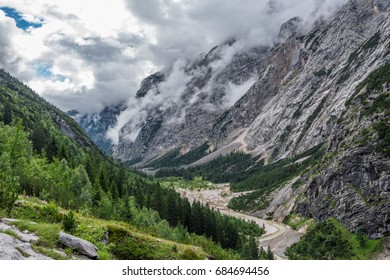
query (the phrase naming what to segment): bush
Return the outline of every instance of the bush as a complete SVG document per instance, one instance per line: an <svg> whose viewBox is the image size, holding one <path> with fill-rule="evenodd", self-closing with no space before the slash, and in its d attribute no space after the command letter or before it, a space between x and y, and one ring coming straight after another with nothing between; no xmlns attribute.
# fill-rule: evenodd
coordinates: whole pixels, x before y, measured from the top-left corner
<svg viewBox="0 0 390 280"><path fill-rule="evenodd" d="M63 216L62 223L63 227L65 231L70 233L74 231L76 228L78 223L77 222L74 215L73 211L70 211L69 213Z"/></svg>
<svg viewBox="0 0 390 280"><path fill-rule="evenodd" d="M200 256L198 255L192 250L188 248L182 253L181 258L184 260L201 260Z"/></svg>
<svg viewBox="0 0 390 280"><path fill-rule="evenodd" d="M147 241L137 237L133 235L127 230L123 228L118 226L114 226L110 225L108 228L109 241L112 245L110 246L111 252L117 259L124 260L143 260L154 259L151 255L154 249Z"/></svg>
<svg viewBox="0 0 390 280"><path fill-rule="evenodd" d="M63 217L59 211L57 207L54 203L49 203L49 204L45 206L40 210L40 214L41 214L44 221L51 223L59 223L62 221Z"/></svg>
<svg viewBox="0 0 390 280"><path fill-rule="evenodd" d="M19 184L16 178L9 177L4 180L0 179L0 208L5 210L5 211L9 213L12 209L13 208L18 196L18 190Z"/></svg>

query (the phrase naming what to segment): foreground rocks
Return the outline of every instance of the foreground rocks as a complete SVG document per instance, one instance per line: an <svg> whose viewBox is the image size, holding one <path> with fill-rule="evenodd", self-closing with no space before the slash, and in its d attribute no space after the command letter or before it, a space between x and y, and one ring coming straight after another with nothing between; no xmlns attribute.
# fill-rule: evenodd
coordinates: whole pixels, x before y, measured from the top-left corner
<svg viewBox="0 0 390 280"><path fill-rule="evenodd" d="M97 248L96 246L89 242L80 238L74 236L61 231L59 234L59 242L65 246L71 248L75 250L81 254L86 256L92 259L98 259Z"/></svg>
<svg viewBox="0 0 390 280"><path fill-rule="evenodd" d="M11 224L20 220L4 218L0 218L0 260L22 260L26 259L41 260L49 260L53 259L38 253L33 250L32 244L38 241L40 237L26 230L21 232L15 225ZM59 238L58 242L64 246L72 249L80 255L71 256L74 259L98 259L97 247L91 243L87 241L61 231L59 234ZM51 249L51 251L65 258L69 257L61 250Z"/></svg>
<svg viewBox="0 0 390 280"><path fill-rule="evenodd" d="M0 260L23 260L27 259L32 260L51 260L51 258L38 253L33 250L31 243L24 242L17 239L9 235L4 233L0 233Z"/></svg>

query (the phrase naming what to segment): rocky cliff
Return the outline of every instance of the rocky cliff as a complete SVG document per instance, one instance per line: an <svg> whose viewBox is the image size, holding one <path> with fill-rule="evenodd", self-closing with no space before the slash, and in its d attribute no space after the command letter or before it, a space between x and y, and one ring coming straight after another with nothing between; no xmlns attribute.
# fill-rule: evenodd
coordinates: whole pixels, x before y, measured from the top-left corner
<svg viewBox="0 0 390 280"><path fill-rule="evenodd" d="M382 237L390 233L390 121L390 62L371 73L356 89L352 96L346 103L346 109L335 125L327 152L316 168L312 171L312 175L307 181L305 189L296 206L296 210L306 216L312 216L319 220L324 220L330 217L334 217L341 221L349 228L355 231L360 230L369 234L371 238Z"/></svg>
<svg viewBox="0 0 390 280"><path fill-rule="evenodd" d="M228 147L227 152L237 149L278 159L302 152L327 140L335 123L344 109L344 104L351 94L355 86L369 73L388 59L388 32L389 24L388 1L349 1L331 20L318 22L310 32L304 33L301 21L295 18L284 24L273 47L255 47L248 49L240 47L240 41L230 40L213 49L202 58L185 64L182 69L187 79L185 85L176 98L169 104L158 102L143 112L146 116L143 122L135 129L131 120L119 130L119 142L114 148L114 155L124 160L139 158L145 161L161 155L175 148L184 148L189 151L209 140L217 150ZM151 95L164 94L164 89L174 72L164 74L158 73L145 79L136 97L141 99ZM140 131L134 139L128 137L134 130ZM231 95L241 90L236 101Z"/></svg>

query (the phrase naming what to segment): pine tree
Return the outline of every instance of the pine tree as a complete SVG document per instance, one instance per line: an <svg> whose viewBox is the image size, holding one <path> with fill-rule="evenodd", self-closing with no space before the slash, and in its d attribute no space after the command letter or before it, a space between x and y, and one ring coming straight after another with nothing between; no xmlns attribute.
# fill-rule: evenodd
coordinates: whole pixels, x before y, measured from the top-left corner
<svg viewBox="0 0 390 280"><path fill-rule="evenodd" d="M272 251L271 250L270 246L268 244L267 253L267 259L270 260L274 260L274 255Z"/></svg>
<svg viewBox="0 0 390 280"><path fill-rule="evenodd" d="M2 119L4 123L4 124L8 125L12 123L12 110L9 102L8 100L4 103Z"/></svg>
<svg viewBox="0 0 390 280"><path fill-rule="evenodd" d="M259 250L258 245L254 237L252 235L249 239L248 246L248 256L251 260L255 260L259 259Z"/></svg>
<svg viewBox="0 0 390 280"><path fill-rule="evenodd" d="M44 148L46 144L46 135L45 131L41 125L40 124L36 124L33 128L32 135L31 133L31 138L33 145L34 150L38 152L39 153L41 153Z"/></svg>

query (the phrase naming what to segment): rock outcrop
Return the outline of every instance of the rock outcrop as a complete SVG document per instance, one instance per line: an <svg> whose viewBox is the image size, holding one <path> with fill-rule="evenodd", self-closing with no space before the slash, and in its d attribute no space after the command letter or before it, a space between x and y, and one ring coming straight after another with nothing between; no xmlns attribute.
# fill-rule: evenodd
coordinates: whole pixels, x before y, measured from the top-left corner
<svg viewBox="0 0 390 280"><path fill-rule="evenodd" d="M51 258L35 252L32 248L31 244L23 242L7 234L0 233L0 260L22 260L26 259L33 260L50 260Z"/></svg>
<svg viewBox="0 0 390 280"><path fill-rule="evenodd" d="M48 260L52 259L44 255L38 253L33 250L32 244L38 240L38 237L35 235L26 231L23 232L10 223L18 221L18 220L3 218L0 221L0 260L22 260L26 259L33 260ZM11 235L7 234L7 232L13 234ZM17 240L14 236L18 236Z"/></svg>

